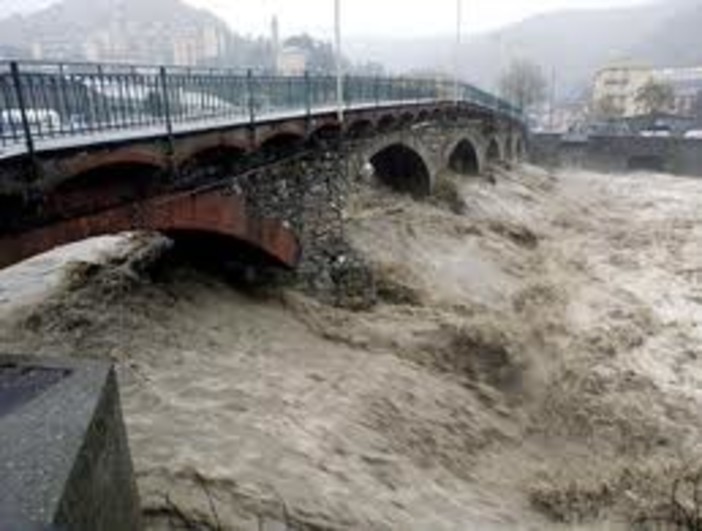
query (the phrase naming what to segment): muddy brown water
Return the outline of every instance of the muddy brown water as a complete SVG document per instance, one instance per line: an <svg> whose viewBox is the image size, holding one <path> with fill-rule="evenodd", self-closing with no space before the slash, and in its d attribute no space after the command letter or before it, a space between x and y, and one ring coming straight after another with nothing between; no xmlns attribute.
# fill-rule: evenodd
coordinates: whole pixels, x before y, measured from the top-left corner
<svg viewBox="0 0 702 531"><path fill-rule="evenodd" d="M148 237L103 239L44 256L0 273L0 350L109 359L118 364L124 411L145 514L150 529L259 529L266 522L285 522L290 529L630 529L635 523L676 520L670 505L672 482L697 469L700 456L702 396L702 244L702 181L656 174L607 175L570 171L552 175L533 167L499 173L496 185L480 181L455 181L467 207L462 216L439 204L420 203L375 189L355 198L348 212L348 235L373 266L383 288L383 302L368 312L351 312L326 306L292 289L245 292L212 275L179 265L154 278L135 272L123 262L152 243ZM683 511L691 501L683 492L679 500Z"/></svg>

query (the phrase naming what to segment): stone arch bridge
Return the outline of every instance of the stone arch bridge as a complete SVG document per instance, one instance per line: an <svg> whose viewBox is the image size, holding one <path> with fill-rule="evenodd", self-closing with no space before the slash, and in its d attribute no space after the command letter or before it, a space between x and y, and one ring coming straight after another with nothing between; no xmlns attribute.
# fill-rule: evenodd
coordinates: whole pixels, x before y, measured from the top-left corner
<svg viewBox="0 0 702 531"><path fill-rule="evenodd" d="M377 178L392 188L420 198L431 194L438 174L448 168L465 175L484 173L491 164L520 159L525 153L525 129L519 113L503 101L466 85L457 96L445 84L429 81L345 79L346 102L343 118L330 104L329 90L334 81L326 78L266 78L268 86L251 74L170 72L161 67L150 72L106 73L103 67L90 75L65 67L35 71L13 62L0 77L0 109L7 118L0 130L0 268L72 241L103 234L137 230L153 230L201 243L199 250L230 250L234 254L265 260L314 276L327 267L341 247L344 202L350 185L371 165Z"/></svg>

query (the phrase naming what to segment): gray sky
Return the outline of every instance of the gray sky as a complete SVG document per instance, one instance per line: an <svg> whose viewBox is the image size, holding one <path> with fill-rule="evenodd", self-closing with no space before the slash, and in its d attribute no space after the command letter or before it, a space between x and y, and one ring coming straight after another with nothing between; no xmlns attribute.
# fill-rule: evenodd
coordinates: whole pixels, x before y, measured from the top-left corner
<svg viewBox="0 0 702 531"><path fill-rule="evenodd" d="M455 26L456 0L342 0L344 20L344 34L351 36L423 36L453 33ZM221 17L235 30L245 34L268 34L272 15L277 12L280 19L283 36L305 31L319 37L330 38L331 34L334 0L184 0L193 5L209 9ZM648 0L462 0L464 6L463 27L467 35L494 29L539 13L563 9L591 8L598 9L644 3ZM0 0L0 16L35 9L58 0Z"/></svg>
<svg viewBox="0 0 702 531"><path fill-rule="evenodd" d="M344 34L354 36L423 36L450 33L455 31L456 0L342 0ZM270 19L275 12L279 15L283 35L306 31L320 37L330 37L333 20L333 10L334 0L187 0L189 4L210 9L228 22L237 32L258 34L269 31ZM645 0L463 0L464 9L463 24L466 34L487 31L525 18L538 13L563 9L592 8L608 8L646 3Z"/></svg>

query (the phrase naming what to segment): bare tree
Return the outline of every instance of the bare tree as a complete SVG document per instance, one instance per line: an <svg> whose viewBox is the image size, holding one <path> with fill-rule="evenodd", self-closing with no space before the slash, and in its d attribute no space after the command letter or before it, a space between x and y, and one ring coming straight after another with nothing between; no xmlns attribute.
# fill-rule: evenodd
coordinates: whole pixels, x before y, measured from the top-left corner
<svg viewBox="0 0 702 531"><path fill-rule="evenodd" d="M617 104L616 99L610 95L606 95L596 101L593 109L595 118L602 120L606 120L618 118L624 115L624 110L621 106Z"/></svg>
<svg viewBox="0 0 702 531"><path fill-rule="evenodd" d="M673 108L675 101L675 93L673 87L669 84L662 82L651 80L640 88L637 93L635 98L638 106L644 114L650 114L667 111Z"/></svg>
<svg viewBox="0 0 702 531"><path fill-rule="evenodd" d="M513 61L500 78L500 88L503 96L517 106L524 109L541 102L545 99L547 83L542 70L536 63L526 59L518 59Z"/></svg>

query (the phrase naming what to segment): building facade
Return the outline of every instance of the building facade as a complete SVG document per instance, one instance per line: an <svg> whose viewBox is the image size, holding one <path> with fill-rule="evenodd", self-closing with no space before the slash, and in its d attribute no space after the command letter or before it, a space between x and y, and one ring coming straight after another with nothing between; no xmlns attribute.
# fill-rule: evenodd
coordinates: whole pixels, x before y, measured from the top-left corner
<svg viewBox="0 0 702 531"><path fill-rule="evenodd" d="M307 69L308 60L306 51L297 47L287 46L280 50L277 56L277 70L278 74L288 76L298 76L303 75Z"/></svg>
<svg viewBox="0 0 702 531"><path fill-rule="evenodd" d="M651 82L663 83L672 87L675 97L670 108L660 110L682 115L694 115L697 98L702 92L702 67L656 69L640 65L613 65L600 70L595 76L592 100L592 106L595 114L607 115L611 117L630 117L639 115L645 112L637 98L640 90L647 84Z"/></svg>
<svg viewBox="0 0 702 531"><path fill-rule="evenodd" d="M674 68L654 70L654 76L656 80L666 83L672 86L675 92L675 102L674 109L677 114L690 116L696 114L695 107L699 96L702 92L702 67L692 67L690 68Z"/></svg>
<svg viewBox="0 0 702 531"><path fill-rule="evenodd" d="M593 90L592 104L596 114L618 116L634 116L639 114L640 107L635 99L639 90L652 80L652 69L644 66L634 65L619 65L607 67L596 73Z"/></svg>
<svg viewBox="0 0 702 531"><path fill-rule="evenodd" d="M49 40L41 36L31 43L31 57L36 60L59 60L81 58L96 62L122 62L155 63L182 65L193 65L202 64L221 56L227 51L228 35L222 28L183 25L177 28L160 27L157 22L146 31L139 25L126 23L122 25L112 25L85 35L81 41L70 38L63 40Z"/></svg>

